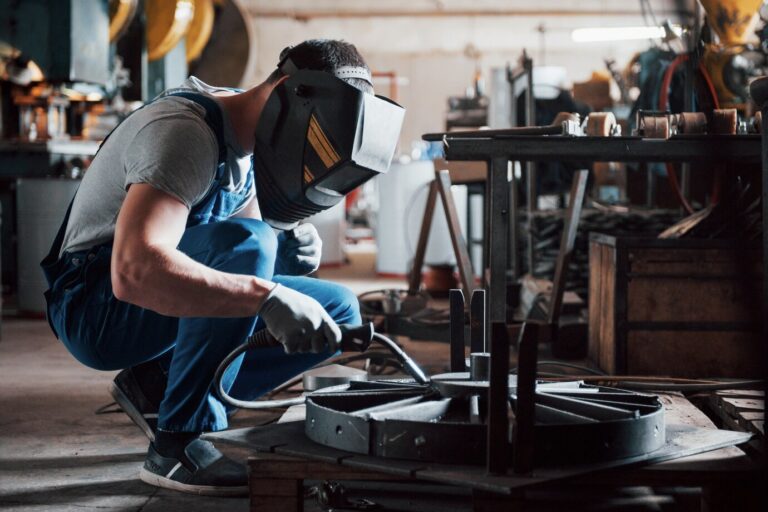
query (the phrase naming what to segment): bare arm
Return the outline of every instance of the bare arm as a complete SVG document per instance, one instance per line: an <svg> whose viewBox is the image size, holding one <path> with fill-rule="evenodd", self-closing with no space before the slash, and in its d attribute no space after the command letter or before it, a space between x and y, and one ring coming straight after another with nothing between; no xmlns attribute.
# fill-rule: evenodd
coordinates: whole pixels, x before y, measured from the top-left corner
<svg viewBox="0 0 768 512"><path fill-rule="evenodd" d="M236 317L255 316L274 283L249 275L227 273L212 269L192 259L177 249L185 228L188 214L188 208L177 199L146 184L138 183L130 187L117 220L111 264L111 278L114 294L119 299L169 316L182 317Z"/></svg>

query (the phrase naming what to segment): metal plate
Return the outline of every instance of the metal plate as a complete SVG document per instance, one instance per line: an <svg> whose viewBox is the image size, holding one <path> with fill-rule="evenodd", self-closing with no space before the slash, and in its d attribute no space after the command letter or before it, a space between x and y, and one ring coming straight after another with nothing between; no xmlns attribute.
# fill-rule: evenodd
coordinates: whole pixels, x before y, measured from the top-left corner
<svg viewBox="0 0 768 512"><path fill-rule="evenodd" d="M656 463L743 443L750 439L750 434L732 431L700 428L682 425L667 425L667 443L657 451L626 459L618 459L599 463L570 465L558 468L536 468L528 475L488 475L482 466L428 464L424 463L354 454L315 443L303 436L304 425L300 422L294 422L205 434L203 438L216 442L221 442L259 452L268 452L330 462L389 474L507 494L515 490L610 468L642 463ZM622 485L650 485L658 471L668 475L671 469L660 469L655 473L632 471L622 478ZM739 468L746 471L755 468L742 459Z"/></svg>

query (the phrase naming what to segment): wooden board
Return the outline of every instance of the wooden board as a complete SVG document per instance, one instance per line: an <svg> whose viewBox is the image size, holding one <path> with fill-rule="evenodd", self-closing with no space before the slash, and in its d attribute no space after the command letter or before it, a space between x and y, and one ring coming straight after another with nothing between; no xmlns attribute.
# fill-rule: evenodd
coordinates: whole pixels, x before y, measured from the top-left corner
<svg viewBox="0 0 768 512"><path fill-rule="evenodd" d="M763 286L760 281L725 279L718 277L707 278L665 277L640 277L631 277L628 284L627 310L629 322L738 322L753 323L757 326L760 313L760 294ZM697 326L693 325L688 329L695 330Z"/></svg>
<svg viewBox="0 0 768 512"><path fill-rule="evenodd" d="M623 466L666 461L743 443L749 440L750 434L684 425L667 425L667 444L653 453L631 458L588 465L557 468L537 468L529 475L488 475L483 466L458 466L379 458L345 452L313 443L303 435L303 422L294 422L206 434L202 437L208 440L227 443L257 452L274 453L338 464L359 469L365 469L403 477L436 482L509 495L516 490ZM716 459L699 478L705 478L723 470ZM735 469L730 466L731 459L721 459L728 471ZM669 484L674 483L674 475L670 472L666 474ZM743 470L745 466L743 461L739 459L738 467Z"/></svg>
<svg viewBox="0 0 768 512"><path fill-rule="evenodd" d="M651 331L635 330L627 333L627 362L626 373L634 375L653 375L692 378L728 377L733 378L759 378L763 376L762 359L754 355L759 353L760 345L754 334L748 332L690 331Z"/></svg>
<svg viewBox="0 0 768 512"><path fill-rule="evenodd" d="M735 416L739 415L742 411L764 411L765 407L764 400L752 398L730 398L722 397L721 401L726 411Z"/></svg>
<svg viewBox="0 0 768 512"><path fill-rule="evenodd" d="M634 275L682 276L691 275L716 277L729 276L750 276L758 278L761 274L760 255L759 250L750 250L740 251L735 249L725 250L721 248L713 249L701 248L697 249L669 248L662 249L656 248L631 248L630 253L630 272Z"/></svg>
<svg viewBox="0 0 768 512"><path fill-rule="evenodd" d="M707 402L711 410L722 420L725 425L732 429L755 433L760 437L764 436L765 407L764 392L760 390L724 390L711 393ZM758 443L750 443L758 453L762 448L762 444Z"/></svg>
<svg viewBox="0 0 768 512"><path fill-rule="evenodd" d="M591 360L597 362L601 369L609 373L613 373L616 367L615 356L615 290L615 265L609 264L613 257L613 248L592 242L589 251L590 265L589 326L589 355Z"/></svg>

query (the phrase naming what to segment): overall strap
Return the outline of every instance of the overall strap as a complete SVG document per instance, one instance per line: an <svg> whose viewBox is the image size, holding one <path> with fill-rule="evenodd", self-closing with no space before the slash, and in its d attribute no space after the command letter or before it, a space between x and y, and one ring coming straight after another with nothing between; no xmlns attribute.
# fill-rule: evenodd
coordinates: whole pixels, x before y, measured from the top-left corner
<svg viewBox="0 0 768 512"><path fill-rule="evenodd" d="M224 124L221 109L217 102L211 98L198 92L182 90L167 94L165 97L172 96L182 97L196 103L205 109L205 121L214 133L219 147L219 163L226 161L226 144L224 140Z"/></svg>
<svg viewBox="0 0 768 512"><path fill-rule="evenodd" d="M59 259L59 254L61 249L70 215L74 201L74 197L70 202L63 220L60 226L49 252L40 263L49 286L51 286L56 277L57 273L55 269L57 263Z"/></svg>

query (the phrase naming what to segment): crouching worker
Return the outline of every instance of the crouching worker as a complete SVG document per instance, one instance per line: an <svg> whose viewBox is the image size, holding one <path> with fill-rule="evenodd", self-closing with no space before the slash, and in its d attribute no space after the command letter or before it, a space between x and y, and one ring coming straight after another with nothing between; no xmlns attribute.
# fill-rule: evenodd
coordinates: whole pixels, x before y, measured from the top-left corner
<svg viewBox="0 0 768 512"><path fill-rule="evenodd" d="M85 176L43 266L50 286L46 294L50 326L74 357L87 366L102 370L121 370L110 388L117 402L151 440L140 478L149 484L198 494L233 495L247 492L245 467L226 457L209 442L199 439L202 432L226 429L228 408L212 392L212 379L219 362L256 330L267 328L283 347L250 351L226 375L225 389L237 398L254 399L334 354L341 336L338 324L360 324L357 298L342 286L305 276L319 267L321 240L313 226L297 222L339 202L345 194L389 167L405 112L394 103L373 95L370 71L353 45L341 41L310 40L283 51L276 70L262 83L246 91L212 87L192 77L127 117L105 140Z"/></svg>

